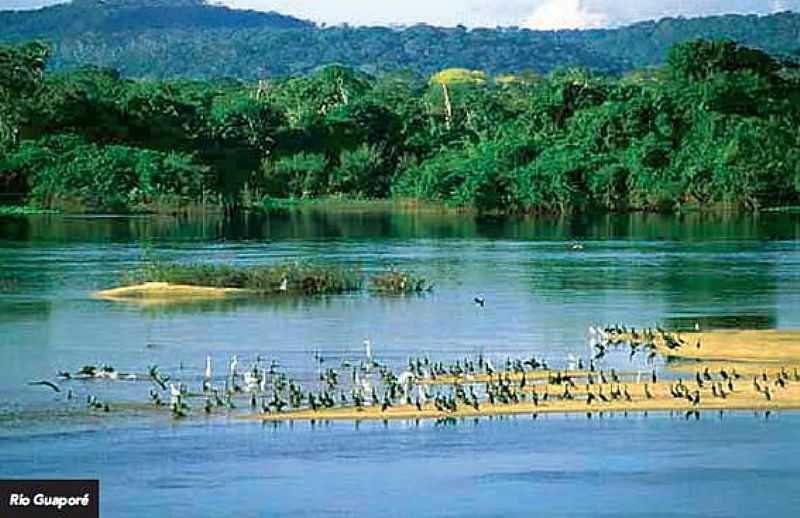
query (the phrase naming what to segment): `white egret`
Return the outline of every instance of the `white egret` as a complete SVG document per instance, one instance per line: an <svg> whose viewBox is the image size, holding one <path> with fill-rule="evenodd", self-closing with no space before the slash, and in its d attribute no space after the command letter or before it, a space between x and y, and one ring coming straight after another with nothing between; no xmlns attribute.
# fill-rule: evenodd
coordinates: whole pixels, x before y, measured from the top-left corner
<svg viewBox="0 0 800 518"><path fill-rule="evenodd" d="M212 361L210 355L207 355L206 359L205 376L206 381L210 381L212 377Z"/></svg>

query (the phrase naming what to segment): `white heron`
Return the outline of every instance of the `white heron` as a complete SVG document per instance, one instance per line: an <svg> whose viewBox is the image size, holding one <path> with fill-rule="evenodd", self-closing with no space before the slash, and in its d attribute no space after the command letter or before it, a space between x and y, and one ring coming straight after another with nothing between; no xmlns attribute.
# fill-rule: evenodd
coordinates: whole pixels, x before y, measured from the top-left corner
<svg viewBox="0 0 800 518"><path fill-rule="evenodd" d="M260 379L258 366L253 364L253 368L248 371L244 373L245 392L255 392L259 389L259 385Z"/></svg>
<svg viewBox="0 0 800 518"><path fill-rule="evenodd" d="M568 370L577 370L577 366L578 360L572 353L569 353L568 356L567 360L568 366Z"/></svg>
<svg viewBox="0 0 800 518"><path fill-rule="evenodd" d="M418 397L420 401L421 404L423 405L427 403L427 395L422 385L418 385L417 387L418 391Z"/></svg>
<svg viewBox="0 0 800 518"><path fill-rule="evenodd" d="M205 380L210 381L212 377L212 361L210 355L207 355L206 357L205 376Z"/></svg>
<svg viewBox="0 0 800 518"><path fill-rule="evenodd" d="M364 343L366 352L366 356L369 361L373 360L372 359L372 341L368 338L364 340Z"/></svg>
<svg viewBox="0 0 800 518"><path fill-rule="evenodd" d="M172 383L169 385L170 391L170 405L175 405L179 404L181 395L182 394L181 387Z"/></svg>
<svg viewBox="0 0 800 518"><path fill-rule="evenodd" d="M415 379L414 374L407 370L399 374L398 380L398 384L402 387L405 394L410 394L413 383Z"/></svg>
<svg viewBox="0 0 800 518"><path fill-rule="evenodd" d="M230 363L230 374L231 380L235 379L236 373L237 373L238 361L238 357L235 353L231 358Z"/></svg>
<svg viewBox="0 0 800 518"><path fill-rule="evenodd" d="M279 290L282 292L287 292L288 290L288 278L283 278L283 279L280 285Z"/></svg>
<svg viewBox="0 0 800 518"><path fill-rule="evenodd" d="M372 384L369 378L368 377L364 377L364 378L360 380L361 388L363 392L362 392L365 396L371 394L373 389Z"/></svg>

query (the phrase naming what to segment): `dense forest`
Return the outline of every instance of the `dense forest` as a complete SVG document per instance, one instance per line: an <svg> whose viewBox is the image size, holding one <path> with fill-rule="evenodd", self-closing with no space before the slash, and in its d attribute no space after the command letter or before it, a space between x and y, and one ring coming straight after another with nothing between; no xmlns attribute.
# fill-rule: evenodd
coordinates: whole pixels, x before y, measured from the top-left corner
<svg viewBox="0 0 800 518"><path fill-rule="evenodd" d="M694 39L729 39L779 55L794 55L800 45L800 14L782 13L770 16L722 16L693 19L671 18L608 30L541 32L511 27L490 29L444 28L420 25L403 28L334 26L324 27L279 14L229 9L200 0L74 0L70 3L31 11L0 11L0 41L10 44L42 39L52 48L51 68L72 69L90 65L118 70L124 77L163 79L209 79L227 77L249 80L313 73L322 66L338 64L374 75L408 69L424 77L446 68L479 69L491 75L529 71L546 74L558 68L579 67L612 74L661 64L672 45Z"/></svg>
<svg viewBox="0 0 800 518"><path fill-rule="evenodd" d="M518 212L557 212L591 210L673 210L683 207L738 206L752 209L798 203L800 190L800 76L792 64L734 42L698 40L673 47L664 66L613 78L570 67L543 76L534 73L494 76L475 70L447 69L425 79L406 72L373 76L342 66L326 66L313 74L247 83L234 80L130 80L110 69L88 68L66 72L47 70L48 47L37 43L0 47L0 189L7 195L18 193L29 206L86 211L138 211L164 207L178 209L201 199L230 207L257 206L276 198L315 198L341 195L357 198L412 198L485 211Z"/></svg>

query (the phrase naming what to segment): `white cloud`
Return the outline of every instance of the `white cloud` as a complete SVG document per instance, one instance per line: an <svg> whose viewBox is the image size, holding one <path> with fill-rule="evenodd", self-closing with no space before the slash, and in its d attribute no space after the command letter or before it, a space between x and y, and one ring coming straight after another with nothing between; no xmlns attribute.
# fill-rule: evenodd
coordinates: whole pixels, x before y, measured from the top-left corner
<svg viewBox="0 0 800 518"><path fill-rule="evenodd" d="M542 5L538 6L522 25L528 28L539 30L580 29L604 27L609 25L610 19L605 13L597 11L590 11L584 4L583 0L547 0Z"/></svg>

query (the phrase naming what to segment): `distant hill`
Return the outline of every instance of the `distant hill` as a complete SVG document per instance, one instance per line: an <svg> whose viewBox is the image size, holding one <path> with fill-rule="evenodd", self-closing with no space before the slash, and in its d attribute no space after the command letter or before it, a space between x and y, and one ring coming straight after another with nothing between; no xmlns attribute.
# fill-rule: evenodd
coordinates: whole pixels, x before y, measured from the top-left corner
<svg viewBox="0 0 800 518"><path fill-rule="evenodd" d="M426 76L445 68L457 67L483 70L493 75L528 70L544 73L560 67L579 66L614 74L661 63L669 47L678 42L699 38L729 38L779 55L793 53L800 48L800 14L784 13L768 16L721 16L691 19L671 18L610 30L544 32L513 28L484 29L446 28L418 25L402 29L379 27L323 27L282 14L230 9L197 0L75 0L71 3L30 11L0 11L0 41L16 42L38 38L47 41L54 47L53 67L72 68L88 65L117 68L126 76L162 78L178 77L199 78L226 76L247 79L308 73L327 64L340 63L374 74L407 68Z"/></svg>
<svg viewBox="0 0 800 518"><path fill-rule="evenodd" d="M79 37L88 32L107 35L130 32L152 30L204 30L226 28L297 29L314 27L313 23L271 12L267 13L247 10L236 10L221 6L207 4L202 0L74 0L68 4L61 4L30 11L0 11L0 24L3 39L21 39L42 38L52 40Z"/></svg>

